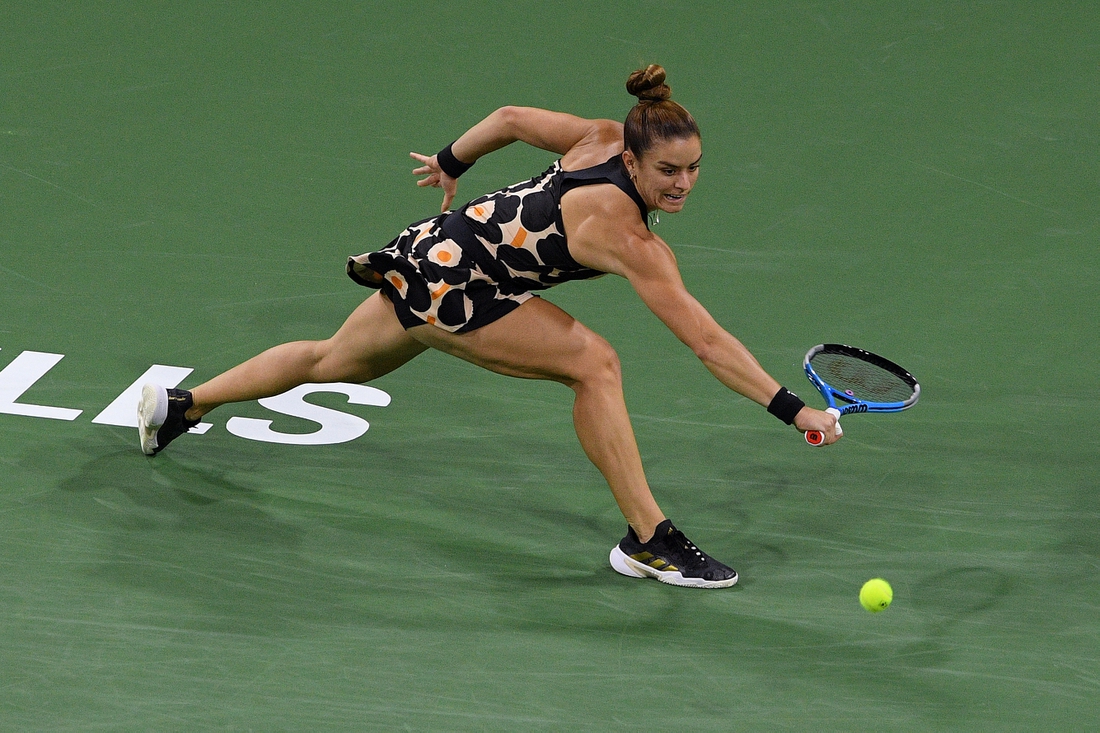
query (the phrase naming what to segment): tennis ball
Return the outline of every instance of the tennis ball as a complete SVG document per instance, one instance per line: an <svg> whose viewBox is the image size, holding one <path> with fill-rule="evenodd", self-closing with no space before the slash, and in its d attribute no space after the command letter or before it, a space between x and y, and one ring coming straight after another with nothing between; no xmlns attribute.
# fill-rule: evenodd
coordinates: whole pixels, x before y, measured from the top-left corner
<svg viewBox="0 0 1100 733"><path fill-rule="evenodd" d="M884 611L891 604L893 595L891 585L881 578L876 578L867 581L862 587L859 596L860 604L868 611L874 613Z"/></svg>

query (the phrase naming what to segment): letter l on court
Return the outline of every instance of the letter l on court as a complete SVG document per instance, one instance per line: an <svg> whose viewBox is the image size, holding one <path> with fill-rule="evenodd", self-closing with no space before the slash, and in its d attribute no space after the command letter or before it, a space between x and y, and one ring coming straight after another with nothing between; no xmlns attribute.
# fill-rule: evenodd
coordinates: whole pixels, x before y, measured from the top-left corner
<svg viewBox="0 0 1100 733"><path fill-rule="evenodd" d="M0 372L0 413L72 421L82 414L82 410L19 403L15 401L56 365L65 355L31 351L24 351Z"/></svg>

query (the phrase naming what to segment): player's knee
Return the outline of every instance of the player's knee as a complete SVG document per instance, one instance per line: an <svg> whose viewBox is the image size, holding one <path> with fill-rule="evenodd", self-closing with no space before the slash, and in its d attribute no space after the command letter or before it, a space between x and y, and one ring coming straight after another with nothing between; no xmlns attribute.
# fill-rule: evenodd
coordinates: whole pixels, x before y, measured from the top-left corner
<svg viewBox="0 0 1100 733"><path fill-rule="evenodd" d="M582 371L580 381L617 387L621 386L622 380L621 362L614 348L604 339L593 333L585 348L584 357L581 361Z"/></svg>
<svg viewBox="0 0 1100 733"><path fill-rule="evenodd" d="M353 381L367 381L364 379L357 379L358 375L356 366L337 346L331 338L327 340L315 342L312 352L312 381L322 383Z"/></svg>

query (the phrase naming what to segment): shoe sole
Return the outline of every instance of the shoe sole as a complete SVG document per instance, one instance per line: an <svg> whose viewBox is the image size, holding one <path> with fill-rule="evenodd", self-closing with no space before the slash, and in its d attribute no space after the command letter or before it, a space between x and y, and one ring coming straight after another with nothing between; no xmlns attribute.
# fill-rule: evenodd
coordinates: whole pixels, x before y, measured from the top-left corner
<svg viewBox="0 0 1100 733"><path fill-rule="evenodd" d="M138 426L140 445L142 452L147 455L154 455L157 451L158 447L156 438L157 432L167 419L168 403L167 388L153 384L147 384L143 386L137 411L138 415Z"/></svg>
<svg viewBox="0 0 1100 733"><path fill-rule="evenodd" d="M653 578L664 583L684 587L691 587L708 589L729 587L737 583L739 576L735 575L730 579L718 581L709 581L704 579L685 577L677 571L659 571L635 560L627 555L616 545L611 551L609 559L613 569L624 576L636 578Z"/></svg>

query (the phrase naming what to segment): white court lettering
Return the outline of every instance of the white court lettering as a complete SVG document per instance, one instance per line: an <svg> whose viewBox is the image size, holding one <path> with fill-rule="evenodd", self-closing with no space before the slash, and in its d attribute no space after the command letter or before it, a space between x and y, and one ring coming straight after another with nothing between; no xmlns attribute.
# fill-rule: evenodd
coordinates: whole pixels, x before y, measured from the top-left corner
<svg viewBox="0 0 1100 733"><path fill-rule="evenodd" d="M304 384L280 395L259 400L259 404L270 411L311 421L320 425L319 429L309 433L283 433L270 429L273 421L233 416L226 422L226 429L235 436L249 440L286 445L325 445L342 443L357 439L367 432L370 424L361 417L307 402L303 399L310 394L327 392L346 395L350 404L379 407L389 406L391 398L385 391L365 385L347 383ZM49 372L65 355L25 350L0 372L0 413L30 417L74 421L84 410L32 404L16 401ZM192 368L154 364L91 420L95 424L133 428L137 427L136 409L142 386L149 381L171 388L176 387L192 372ZM214 426L209 423L199 423L190 433L204 434Z"/></svg>
<svg viewBox="0 0 1100 733"><path fill-rule="evenodd" d="M83 410L19 403L18 399L56 365L65 355L32 351L24 351L0 372L0 413L25 416L70 421L75 420Z"/></svg>
<svg viewBox="0 0 1100 733"><path fill-rule="evenodd" d="M345 394L351 404L385 407L390 403L390 396L385 392L365 385L342 383L327 384L304 384L275 397L260 399L259 404L268 409L278 413L310 420L321 425L320 429L311 433L300 434L280 433L270 429L272 421L240 417L233 417L226 423L226 430L239 437L264 442L298 445L323 445L347 442L358 438L369 429L369 423L360 417L306 402L303 397L316 392L335 392Z"/></svg>
<svg viewBox="0 0 1100 733"><path fill-rule="evenodd" d="M190 368L159 365L153 365L121 394L105 409L92 419L92 423L137 428L138 424L136 407L140 398L143 385L152 382L168 388L174 388L194 370ZM201 423L187 432L197 434L205 434L213 425L209 423Z"/></svg>

